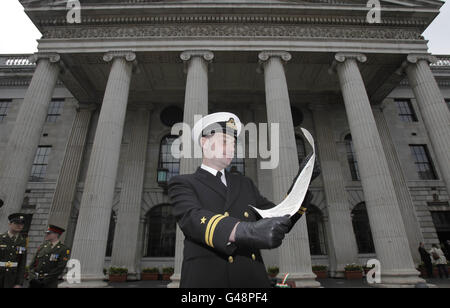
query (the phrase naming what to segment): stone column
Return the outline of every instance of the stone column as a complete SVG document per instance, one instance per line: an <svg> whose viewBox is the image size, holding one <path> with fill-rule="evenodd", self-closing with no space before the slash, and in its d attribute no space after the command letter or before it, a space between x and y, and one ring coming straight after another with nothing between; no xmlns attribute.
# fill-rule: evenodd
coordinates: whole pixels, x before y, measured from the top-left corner
<svg viewBox="0 0 450 308"><path fill-rule="evenodd" d="M185 64L187 77L186 86L184 109L183 123L187 124L192 130L194 123L194 115L200 115L204 116L208 114L208 64L214 59L214 53L207 51L185 51L180 56ZM170 288L178 288L180 283L184 244L184 235L177 224L174 273L171 277L172 282L167 286ZM180 163L180 174L189 174L195 172L197 167L201 165L202 158L181 158Z"/></svg>
<svg viewBox="0 0 450 308"><path fill-rule="evenodd" d="M317 148L320 158L321 169L327 207L328 215L327 231L333 253L329 254L330 264L330 272L332 277L343 277L345 264L357 263L358 255L357 246L352 226L351 214L348 200L348 196L345 187L345 180L343 176L334 138L334 133L331 122L329 105L317 103L312 103L309 106L312 111L315 128Z"/></svg>
<svg viewBox="0 0 450 308"><path fill-rule="evenodd" d="M409 55L405 64L409 83L414 93L425 125L437 160L436 164L446 185L447 191L450 195L450 124L450 113L442 94L430 68L429 63L433 63L438 60L433 56L425 55Z"/></svg>
<svg viewBox="0 0 450 308"><path fill-rule="evenodd" d="M104 55L104 60L108 62L113 61L100 113L84 187L74 240L72 258L81 261L81 276L82 282L81 287L97 287L106 285L103 281L103 270L110 218L115 188L118 165L129 92L133 66L136 56L133 52L111 52Z"/></svg>
<svg viewBox="0 0 450 308"><path fill-rule="evenodd" d="M265 83L267 116L269 127L273 123L278 123L280 131L279 162L278 167L272 170L273 178L273 201L276 205L281 202L285 196L299 168L294 129L292 118L289 96L283 63L291 60L291 55L286 52L262 52L258 55L261 67L264 71ZM300 220L286 237L280 249L280 278L284 277L284 274L289 273L289 278L295 281L297 287L317 287L321 285L315 280L315 276L312 271L308 236L305 216Z"/></svg>
<svg viewBox="0 0 450 308"><path fill-rule="evenodd" d="M410 251L407 237L399 208L395 191L382 145L365 87L357 63L366 61L366 57L361 54L344 54L338 53L332 66L337 70L351 133L359 166L361 181L377 256L381 264L381 281L383 286L411 286L424 281L418 277L419 273L415 268Z"/></svg>
<svg viewBox="0 0 450 308"><path fill-rule="evenodd" d="M14 212L19 212L21 209L34 158L37 150L48 111L48 107L51 100L61 67L60 66L60 56L57 54L51 54L37 53L30 57L30 61L36 62L37 65L24 99L22 103L15 123L12 131L9 137L4 156L1 160L0 177L0 197L4 202L5 205L0 209L0 230L7 230L8 222L7 216Z"/></svg>
<svg viewBox="0 0 450 308"><path fill-rule="evenodd" d="M49 216L49 224L53 224L61 227L67 230L71 214L73 202L75 196L80 169L83 156L85 149L87 135L89 128L91 116L96 108L93 104L86 105L80 104L77 109L77 111L66 147L64 159L60 170ZM65 241L65 232L60 240Z"/></svg>
<svg viewBox="0 0 450 308"><path fill-rule="evenodd" d="M137 261L141 256L141 252L139 248L139 234L141 210L141 206L148 139L150 120L150 110L143 106L136 110L132 110L133 120L130 126L130 139L127 150L126 155L118 213L117 226L116 224L112 255L111 266L116 266L120 267L125 266L128 270L128 280L137 280Z"/></svg>
<svg viewBox="0 0 450 308"><path fill-rule="evenodd" d="M415 264L421 264L421 259L418 251L419 243L424 241L419 222L417 218L412 198L397 155L395 147L390 134L388 125L384 116L382 106L374 106L372 109L377 126L381 139L385 155L386 155L388 165L395 190L409 244L412 257Z"/></svg>

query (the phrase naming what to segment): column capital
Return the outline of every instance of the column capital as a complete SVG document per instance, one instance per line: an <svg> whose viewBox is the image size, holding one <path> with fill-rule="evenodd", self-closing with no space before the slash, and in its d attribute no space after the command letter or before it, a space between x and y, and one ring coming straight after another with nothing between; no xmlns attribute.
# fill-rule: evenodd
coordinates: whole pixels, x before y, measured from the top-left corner
<svg viewBox="0 0 450 308"><path fill-rule="evenodd" d="M411 54L407 56L407 57L396 71L395 73L398 75L404 75L405 72L407 67L413 64L417 64L418 62L422 60L426 61L430 64L438 62L436 57L429 54Z"/></svg>
<svg viewBox="0 0 450 308"><path fill-rule="evenodd" d="M421 60L424 60L431 64L437 62L437 58L435 56L428 54L412 54L408 55L406 60L407 64L415 64Z"/></svg>
<svg viewBox="0 0 450 308"><path fill-rule="evenodd" d="M126 58L124 59L128 62L136 62L136 55L133 51L125 50L118 50L116 51L110 51L104 54L103 59L105 62L109 62L111 61L115 58Z"/></svg>
<svg viewBox="0 0 450 308"><path fill-rule="evenodd" d="M357 62L364 63L367 61L367 57L364 54L360 53L336 53L334 56L333 62L332 62L331 66L328 71L330 74L334 74L336 72L336 68L338 64L343 63L349 59L353 59L357 61Z"/></svg>
<svg viewBox="0 0 450 308"><path fill-rule="evenodd" d="M263 51L258 54L259 63L258 61L257 73L262 73L264 69L264 64L272 57L277 57L281 59L283 64L284 64L291 60L293 56L289 53L284 51Z"/></svg>
<svg viewBox="0 0 450 308"><path fill-rule="evenodd" d="M57 53L44 53L39 52L35 53L29 57L29 61L33 63L37 63L39 60L43 59L47 59L52 63L56 63L60 62L61 58L59 54Z"/></svg>
<svg viewBox="0 0 450 308"><path fill-rule="evenodd" d="M187 75L188 64L191 59L195 57L199 57L203 59L207 63L209 72L212 72L212 61L214 58L214 53L210 51L206 50L189 50L182 52L180 55L181 60L184 62L184 73L186 73Z"/></svg>
<svg viewBox="0 0 450 308"><path fill-rule="evenodd" d="M204 50L189 50L182 52L180 55L181 60L182 60L185 62L190 60L194 57L200 57L202 58L209 63L211 63L214 58L214 53L210 51Z"/></svg>
<svg viewBox="0 0 450 308"><path fill-rule="evenodd" d="M258 54L258 58L260 62L266 62L269 58L273 57L277 57L281 58L284 62L287 62L291 60L292 59L292 55L288 52L284 51L263 51Z"/></svg>

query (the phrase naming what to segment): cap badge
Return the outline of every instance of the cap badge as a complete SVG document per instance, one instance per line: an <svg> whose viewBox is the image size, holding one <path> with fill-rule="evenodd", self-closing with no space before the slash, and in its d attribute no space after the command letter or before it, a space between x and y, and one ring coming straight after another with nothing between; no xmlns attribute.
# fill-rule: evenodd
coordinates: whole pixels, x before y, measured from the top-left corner
<svg viewBox="0 0 450 308"><path fill-rule="evenodd" d="M234 130L237 130L237 127L233 118L231 118L226 122L226 126Z"/></svg>

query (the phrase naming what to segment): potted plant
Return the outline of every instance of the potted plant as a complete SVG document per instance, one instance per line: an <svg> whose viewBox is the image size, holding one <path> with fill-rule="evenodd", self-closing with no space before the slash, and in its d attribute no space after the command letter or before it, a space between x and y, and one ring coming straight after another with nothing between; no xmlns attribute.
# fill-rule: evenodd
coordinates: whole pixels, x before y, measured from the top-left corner
<svg viewBox="0 0 450 308"><path fill-rule="evenodd" d="M279 268L277 267L269 267L267 270L267 272L269 276L269 277L274 278L276 277L279 272Z"/></svg>
<svg viewBox="0 0 450 308"><path fill-rule="evenodd" d="M344 274L345 278L348 280L358 279L362 279L363 277L362 271L362 267L353 263L354 264L347 264L344 269L345 269Z"/></svg>
<svg viewBox="0 0 450 308"><path fill-rule="evenodd" d="M312 270L315 275L316 275L318 279L322 279L327 278L327 266L323 265L314 265L313 267L312 265Z"/></svg>
<svg viewBox="0 0 450 308"><path fill-rule="evenodd" d="M172 276L174 272L174 268L172 267L166 267L162 269L162 280L169 281L171 276Z"/></svg>
<svg viewBox="0 0 450 308"><path fill-rule="evenodd" d="M144 268L142 271L141 276L141 280L158 280L159 273L159 269L157 268Z"/></svg>
<svg viewBox="0 0 450 308"><path fill-rule="evenodd" d="M115 267L110 267L108 272L109 274L109 281L112 282L126 282L127 278L128 269L127 268Z"/></svg>

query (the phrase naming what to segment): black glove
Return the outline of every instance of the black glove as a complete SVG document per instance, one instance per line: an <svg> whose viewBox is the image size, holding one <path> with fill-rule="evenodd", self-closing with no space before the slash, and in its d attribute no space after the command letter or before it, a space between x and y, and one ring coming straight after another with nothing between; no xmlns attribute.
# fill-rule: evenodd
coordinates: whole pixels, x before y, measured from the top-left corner
<svg viewBox="0 0 450 308"><path fill-rule="evenodd" d="M238 247L243 246L255 249L272 249L280 246L285 235L291 227L291 221L288 215L283 217L268 218L253 222L241 222L237 225L235 237L235 242Z"/></svg>

